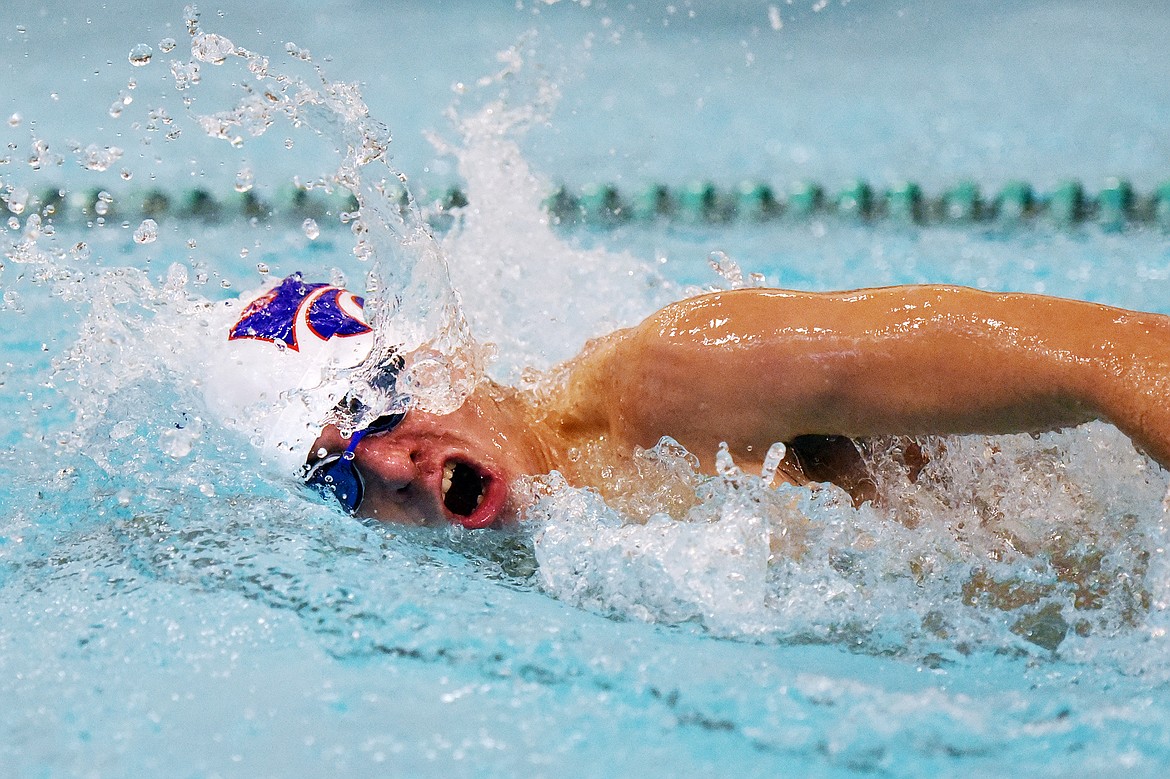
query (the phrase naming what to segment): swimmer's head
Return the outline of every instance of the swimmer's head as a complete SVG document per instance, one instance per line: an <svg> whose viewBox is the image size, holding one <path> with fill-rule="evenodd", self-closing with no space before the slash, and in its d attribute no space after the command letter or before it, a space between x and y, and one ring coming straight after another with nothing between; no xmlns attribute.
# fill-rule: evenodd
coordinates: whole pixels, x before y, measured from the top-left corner
<svg viewBox="0 0 1170 779"><path fill-rule="evenodd" d="M343 289L327 284L305 282L298 272L255 294L225 303L212 325L204 387L208 408L228 427L247 435L264 455L289 475L302 469L314 441L350 388L349 372L369 356L374 344L374 334L364 315L364 300Z"/></svg>

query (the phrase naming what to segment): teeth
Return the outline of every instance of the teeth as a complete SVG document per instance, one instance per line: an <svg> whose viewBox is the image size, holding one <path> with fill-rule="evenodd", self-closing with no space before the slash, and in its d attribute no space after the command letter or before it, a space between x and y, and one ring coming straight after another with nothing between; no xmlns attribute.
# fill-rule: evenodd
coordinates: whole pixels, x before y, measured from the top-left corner
<svg viewBox="0 0 1170 779"><path fill-rule="evenodd" d="M454 469L454 465L449 463L444 468L444 472L442 482L442 494L444 499L452 485L452 480Z"/></svg>
<svg viewBox="0 0 1170 779"><path fill-rule="evenodd" d="M482 493L477 496L476 503L476 507L478 508L481 503L483 499L483 495Z"/></svg>

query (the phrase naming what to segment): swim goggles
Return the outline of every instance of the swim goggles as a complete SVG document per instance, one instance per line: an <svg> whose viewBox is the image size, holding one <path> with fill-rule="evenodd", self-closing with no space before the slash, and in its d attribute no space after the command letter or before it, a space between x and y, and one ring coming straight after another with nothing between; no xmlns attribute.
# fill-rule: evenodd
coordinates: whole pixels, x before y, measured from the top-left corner
<svg viewBox="0 0 1170 779"><path fill-rule="evenodd" d="M349 514L356 514L364 498L364 481L355 464L356 448L365 436L389 432L399 425L406 414L405 410L379 416L364 428L354 431L345 450L325 457L310 465L304 475L304 481L307 486L326 497L333 497ZM393 352L372 380L370 385L384 392L393 391L403 364L402 356ZM370 408L353 395L347 395L338 405L335 411L351 419L361 418Z"/></svg>
<svg viewBox="0 0 1170 779"><path fill-rule="evenodd" d="M355 463L355 451L362 439L367 435L390 432L404 419L405 411L379 417L368 427L354 432L344 452L330 455L316 462L310 467L305 476L306 485L324 496L334 498L349 514L356 514L364 498L364 481Z"/></svg>

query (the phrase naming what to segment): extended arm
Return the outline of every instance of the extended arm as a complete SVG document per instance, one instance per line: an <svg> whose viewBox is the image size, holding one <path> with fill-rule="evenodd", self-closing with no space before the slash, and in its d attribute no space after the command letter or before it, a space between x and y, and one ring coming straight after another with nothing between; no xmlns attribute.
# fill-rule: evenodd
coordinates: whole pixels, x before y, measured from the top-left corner
<svg viewBox="0 0 1170 779"><path fill-rule="evenodd" d="M667 307L638 326L608 338L583 359L573 374L596 406L612 435L645 445L671 434L706 460L721 440L741 454L804 434L866 436L1040 431L1103 418L1116 424L1164 466L1170 464L1170 415L1165 400L1170 373L1170 321L1165 317L1038 295L989 293L958 287L912 286L829 293L744 290L700 296Z"/></svg>

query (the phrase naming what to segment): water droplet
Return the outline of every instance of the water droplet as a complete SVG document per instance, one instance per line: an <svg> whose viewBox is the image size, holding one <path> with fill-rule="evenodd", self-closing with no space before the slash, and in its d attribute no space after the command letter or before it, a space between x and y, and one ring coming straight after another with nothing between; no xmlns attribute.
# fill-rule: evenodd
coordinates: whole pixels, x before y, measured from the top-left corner
<svg viewBox="0 0 1170 779"><path fill-rule="evenodd" d="M133 240L139 244L145 244L152 243L157 239L158 233L158 226L155 220L147 218L143 220L133 235Z"/></svg>
<svg viewBox="0 0 1170 779"><path fill-rule="evenodd" d="M737 262L723 252L718 250L710 253L708 260L712 269L726 281L731 289L738 289L745 286L742 270Z"/></svg>
<svg viewBox="0 0 1170 779"><path fill-rule="evenodd" d="M23 306L19 294L12 290L8 290L3 293L3 309L19 312L23 310Z"/></svg>
<svg viewBox="0 0 1170 779"><path fill-rule="evenodd" d="M34 212L30 214L26 220L25 225L24 236L25 240L34 241L41 235L41 229L42 223L40 215Z"/></svg>
<svg viewBox="0 0 1170 779"><path fill-rule="evenodd" d="M167 37L161 40L158 45L161 52L168 53L172 51L176 46L175 38Z"/></svg>
<svg viewBox="0 0 1170 779"><path fill-rule="evenodd" d="M266 275L270 273L270 267L265 263L262 262L257 264L257 271L262 275Z"/></svg>
<svg viewBox="0 0 1170 779"><path fill-rule="evenodd" d="M35 139L32 144L33 151L29 158L29 165L34 170L40 170L55 164L60 165L62 160L59 156L50 153L48 143L40 139Z"/></svg>
<svg viewBox="0 0 1170 779"><path fill-rule="evenodd" d="M191 249L195 249L197 247L197 243L196 239L190 238L186 243L187 248Z"/></svg>
<svg viewBox="0 0 1170 779"><path fill-rule="evenodd" d="M100 147L95 144L90 144L80 152L79 164L86 169L98 172L104 172L123 155L123 150L117 147Z"/></svg>
<svg viewBox="0 0 1170 779"><path fill-rule="evenodd" d="M248 58L248 70L258 77L263 78L267 76L269 63L269 58L258 55L254 55Z"/></svg>
<svg viewBox="0 0 1170 779"><path fill-rule="evenodd" d="M780 442L776 442L770 446L766 454L761 470L761 477L766 484L770 485L774 482L777 471L786 454L786 447L784 443Z"/></svg>
<svg viewBox="0 0 1170 779"><path fill-rule="evenodd" d="M311 61L311 56L309 51L307 48L303 48L292 42L287 42L285 48L286 52L292 57L306 61Z"/></svg>
<svg viewBox="0 0 1170 779"><path fill-rule="evenodd" d="M127 488L121 488L116 494L116 500L120 506L126 507L130 505L132 497L131 491Z"/></svg>
<svg viewBox="0 0 1170 779"><path fill-rule="evenodd" d="M184 7L183 15L189 34L195 35L199 30L199 12L196 6L192 4Z"/></svg>
<svg viewBox="0 0 1170 779"><path fill-rule="evenodd" d="M11 127L17 127L21 124L22 120L21 114L17 113L13 113L8 119L8 125Z"/></svg>
<svg viewBox="0 0 1170 779"><path fill-rule="evenodd" d="M246 166L239 170L235 179L235 188L237 192L243 193L252 189L254 181L254 174L250 167Z"/></svg>
<svg viewBox="0 0 1170 779"><path fill-rule="evenodd" d="M778 31L782 29L783 23L779 10L775 5L770 5L767 10L770 26L774 31Z"/></svg>
<svg viewBox="0 0 1170 779"><path fill-rule="evenodd" d="M220 283L222 288L226 289L232 286L231 282L227 279L222 279Z"/></svg>
<svg viewBox="0 0 1170 779"><path fill-rule="evenodd" d="M122 180L127 181L132 180L133 174L129 169L123 168L120 172L120 176Z"/></svg>
<svg viewBox="0 0 1170 779"><path fill-rule="evenodd" d="M207 497L215 497L216 493L215 489L213 485L209 483L202 483L199 487L200 493Z"/></svg>
<svg viewBox="0 0 1170 779"><path fill-rule="evenodd" d="M83 241L80 241L71 248L71 253L74 258L78 260L87 260L91 255L91 250L87 243Z"/></svg>
<svg viewBox="0 0 1170 779"><path fill-rule="evenodd" d="M196 34L192 40L192 55L195 59L215 65L219 65L226 61L226 58L235 52L235 46L230 40L223 36L210 34Z"/></svg>
<svg viewBox="0 0 1170 779"><path fill-rule="evenodd" d="M199 84L201 80L199 64L194 62L185 63L176 60L171 62L171 73L177 90L185 90L194 85Z"/></svg>
<svg viewBox="0 0 1170 779"><path fill-rule="evenodd" d="M8 210L14 214L19 215L25 211L29 194L27 189L20 187L15 187L4 198L7 202Z"/></svg>
<svg viewBox="0 0 1170 779"><path fill-rule="evenodd" d="M294 145L294 142L292 138L286 138L284 141L284 147L287 149L292 149Z"/></svg>
<svg viewBox="0 0 1170 779"><path fill-rule="evenodd" d="M245 247L246 248L241 248L239 255L242 258L246 258L249 254L249 249Z"/></svg>
<svg viewBox="0 0 1170 779"><path fill-rule="evenodd" d="M306 236L311 240L316 240L320 234L320 229L316 221L311 218L306 218L302 224L302 228Z"/></svg>
<svg viewBox="0 0 1170 779"><path fill-rule="evenodd" d="M737 470L727 444L721 443L716 454L715 463L716 470L719 475L725 478L729 478L735 475Z"/></svg>
<svg viewBox="0 0 1170 779"><path fill-rule="evenodd" d="M153 54L153 50L148 44L140 43L133 47L129 53L129 60L131 64L137 67L144 66L150 62Z"/></svg>
<svg viewBox="0 0 1170 779"><path fill-rule="evenodd" d="M8 220L7 224L9 228L14 231L20 229L20 223L16 216L11 216Z"/></svg>

